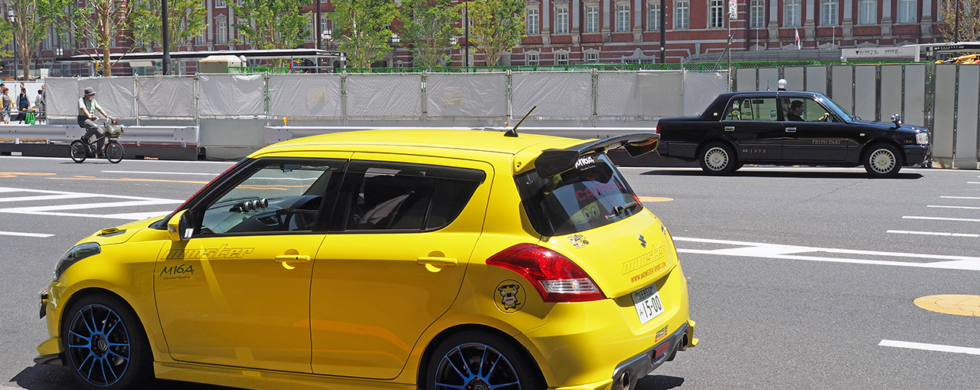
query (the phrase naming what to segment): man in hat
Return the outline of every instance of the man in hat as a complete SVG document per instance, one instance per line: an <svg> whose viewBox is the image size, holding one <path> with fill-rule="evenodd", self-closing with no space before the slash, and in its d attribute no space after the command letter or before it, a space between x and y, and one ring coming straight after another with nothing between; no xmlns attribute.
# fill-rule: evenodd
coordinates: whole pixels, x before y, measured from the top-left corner
<svg viewBox="0 0 980 390"><path fill-rule="evenodd" d="M96 93L94 88L86 87L83 92L84 96L79 99L79 104L77 121L79 125L87 131L82 138L87 144L93 135L99 137L102 133L97 124L93 121L97 119L95 113L96 110L109 119L113 119L101 107L94 98ZM99 139L97 146L97 153L101 156L104 143L104 139Z"/></svg>

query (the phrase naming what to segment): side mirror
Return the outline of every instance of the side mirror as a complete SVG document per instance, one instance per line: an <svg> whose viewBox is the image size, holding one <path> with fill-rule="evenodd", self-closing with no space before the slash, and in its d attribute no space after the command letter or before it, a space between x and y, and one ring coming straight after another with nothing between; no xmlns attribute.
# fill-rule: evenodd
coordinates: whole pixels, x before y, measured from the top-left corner
<svg viewBox="0 0 980 390"><path fill-rule="evenodd" d="M901 116L898 114L893 114L891 117L892 122L894 123L896 127L899 127L901 123Z"/></svg>
<svg viewBox="0 0 980 390"><path fill-rule="evenodd" d="M189 210L181 210L174 215L169 221L167 230L171 240L177 242L189 239L193 234L194 229L192 223L192 212Z"/></svg>

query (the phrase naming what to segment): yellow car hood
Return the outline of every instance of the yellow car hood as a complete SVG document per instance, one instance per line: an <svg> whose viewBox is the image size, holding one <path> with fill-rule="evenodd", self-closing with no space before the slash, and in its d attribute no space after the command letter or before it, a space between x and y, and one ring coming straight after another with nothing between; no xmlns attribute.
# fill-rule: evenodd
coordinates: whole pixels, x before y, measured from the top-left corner
<svg viewBox="0 0 980 390"><path fill-rule="evenodd" d="M108 245L120 244L128 241L142 231L147 229L149 225L157 221L161 220L164 216L159 216L143 220L132 222L117 226L103 229L79 241L76 245L88 242L94 242L103 246ZM155 233L166 234L166 231L162 230L158 231L154 229L149 229Z"/></svg>

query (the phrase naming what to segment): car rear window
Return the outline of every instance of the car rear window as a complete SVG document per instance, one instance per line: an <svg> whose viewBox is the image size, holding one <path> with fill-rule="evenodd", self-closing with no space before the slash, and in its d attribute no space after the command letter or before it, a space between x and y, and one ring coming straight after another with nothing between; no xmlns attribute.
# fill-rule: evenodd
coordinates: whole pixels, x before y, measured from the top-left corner
<svg viewBox="0 0 980 390"><path fill-rule="evenodd" d="M581 157L573 169L545 178L538 177L536 169L515 177L523 202L523 206L531 221L532 226L540 233L547 236L572 234L600 227L627 218L640 210L642 206L627 183L604 154L589 154Z"/></svg>

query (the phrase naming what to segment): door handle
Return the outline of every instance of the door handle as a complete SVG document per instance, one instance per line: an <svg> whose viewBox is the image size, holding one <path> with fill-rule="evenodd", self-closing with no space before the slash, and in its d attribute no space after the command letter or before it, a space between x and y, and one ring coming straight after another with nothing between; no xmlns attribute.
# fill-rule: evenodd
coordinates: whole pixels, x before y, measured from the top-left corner
<svg viewBox="0 0 980 390"><path fill-rule="evenodd" d="M796 127L786 127L785 130L790 133L795 133L797 129Z"/></svg>
<svg viewBox="0 0 980 390"><path fill-rule="evenodd" d="M308 262L312 259L309 255L279 255L275 257L275 261L280 263L295 262L299 262L303 263Z"/></svg>
<svg viewBox="0 0 980 390"><path fill-rule="evenodd" d="M726 131L733 131L735 130L735 126L725 126L724 129Z"/></svg>
<svg viewBox="0 0 980 390"><path fill-rule="evenodd" d="M442 267L449 267L458 265L458 259L454 258L440 257L419 257L416 262L420 265L429 265L441 268Z"/></svg>

